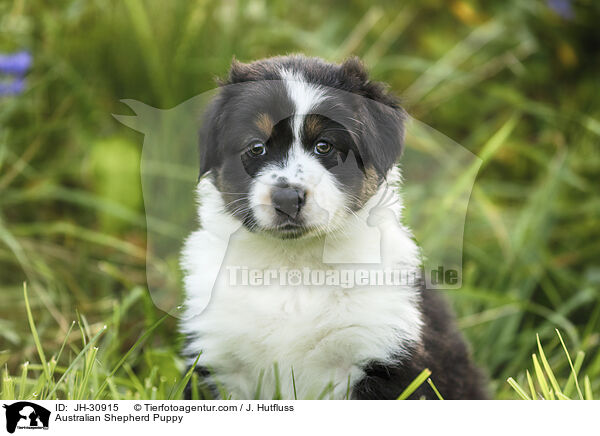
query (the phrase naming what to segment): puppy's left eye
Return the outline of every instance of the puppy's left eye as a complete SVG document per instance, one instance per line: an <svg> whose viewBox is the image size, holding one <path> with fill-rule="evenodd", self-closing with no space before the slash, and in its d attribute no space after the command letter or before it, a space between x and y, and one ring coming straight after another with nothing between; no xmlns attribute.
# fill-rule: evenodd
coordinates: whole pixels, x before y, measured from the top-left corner
<svg viewBox="0 0 600 436"><path fill-rule="evenodd" d="M248 146L247 152L248 154L254 157L262 156L266 154L267 150L267 148L265 144L260 142L254 142L249 148Z"/></svg>
<svg viewBox="0 0 600 436"><path fill-rule="evenodd" d="M316 143L314 150L315 154L323 156L328 154L333 150L333 146L329 143L325 141L321 140Z"/></svg>

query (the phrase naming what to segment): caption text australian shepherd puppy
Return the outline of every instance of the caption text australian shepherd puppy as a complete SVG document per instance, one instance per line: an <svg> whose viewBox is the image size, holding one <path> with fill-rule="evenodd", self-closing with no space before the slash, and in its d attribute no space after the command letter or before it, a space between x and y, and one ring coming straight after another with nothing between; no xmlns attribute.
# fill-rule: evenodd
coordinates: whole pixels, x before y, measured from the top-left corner
<svg viewBox="0 0 600 436"><path fill-rule="evenodd" d="M185 273L186 315L180 326L187 338L185 354L190 365L197 361L195 382L187 386L187 397L249 399L317 399L396 399L421 371L429 367L432 381L445 399L485 399L484 383L438 290L425 290L421 280L422 258L409 230L401 222L402 201L396 187L400 181L398 163L403 147L405 112L381 84L370 81L361 62L353 58L339 65L301 56L285 56L244 64L234 61L229 74L206 111L200 134L200 181L198 187L200 229L189 236L183 249L182 264ZM438 398L429 384L424 383L409 398Z"/></svg>

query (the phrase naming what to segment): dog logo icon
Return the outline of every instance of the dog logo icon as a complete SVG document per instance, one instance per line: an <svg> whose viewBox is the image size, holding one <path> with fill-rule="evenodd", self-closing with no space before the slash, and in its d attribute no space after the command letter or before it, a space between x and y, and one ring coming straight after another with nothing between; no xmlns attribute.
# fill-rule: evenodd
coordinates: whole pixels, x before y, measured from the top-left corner
<svg viewBox="0 0 600 436"><path fill-rule="evenodd" d="M6 417L6 428L9 433L14 433L17 428L22 429L42 429L47 430L49 426L49 421L51 412L45 408L34 403L22 401L23 402L17 402L10 405L4 405Z"/></svg>

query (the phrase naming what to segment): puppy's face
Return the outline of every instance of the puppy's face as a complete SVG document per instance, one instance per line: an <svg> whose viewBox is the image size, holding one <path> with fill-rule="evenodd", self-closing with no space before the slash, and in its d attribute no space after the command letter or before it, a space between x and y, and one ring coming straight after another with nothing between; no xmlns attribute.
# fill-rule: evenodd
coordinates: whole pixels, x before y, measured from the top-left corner
<svg viewBox="0 0 600 436"><path fill-rule="evenodd" d="M401 151L403 131L401 111L379 85L368 82L365 71L357 61L351 60L340 66L302 57L284 57L260 61L247 65L234 63L228 81L208 110L201 133L201 174L209 171L224 200L226 211L238 219L251 231L265 232L281 238L292 238L326 233L340 226L346 217L361 208L376 191L385 174L394 164Z"/></svg>

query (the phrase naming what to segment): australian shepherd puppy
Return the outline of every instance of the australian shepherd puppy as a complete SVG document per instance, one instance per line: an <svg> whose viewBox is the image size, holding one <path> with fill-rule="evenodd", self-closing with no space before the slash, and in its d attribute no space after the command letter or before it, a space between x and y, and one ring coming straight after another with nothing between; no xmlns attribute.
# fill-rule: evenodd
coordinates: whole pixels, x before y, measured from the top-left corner
<svg viewBox="0 0 600 436"><path fill-rule="evenodd" d="M234 61L228 77L207 109L200 132L200 181L198 187L200 229L191 234L185 244L181 260L185 274L186 314L180 326L187 338L185 352L190 364L197 360L198 381L187 388L204 398L265 399L281 398L396 399L423 369L430 368L435 386L445 399L485 399L485 390L480 373L469 358L468 350L439 292L424 289L420 280L422 265L419 251L408 229L401 224L402 201L396 189L400 179L397 163L403 148L405 112L381 84L370 81L361 62L353 58L339 65L301 56L284 56L244 64ZM438 398L427 382L413 393L412 398Z"/></svg>

